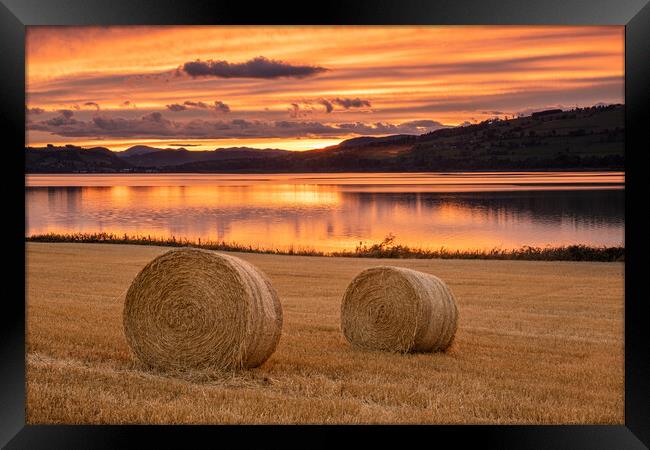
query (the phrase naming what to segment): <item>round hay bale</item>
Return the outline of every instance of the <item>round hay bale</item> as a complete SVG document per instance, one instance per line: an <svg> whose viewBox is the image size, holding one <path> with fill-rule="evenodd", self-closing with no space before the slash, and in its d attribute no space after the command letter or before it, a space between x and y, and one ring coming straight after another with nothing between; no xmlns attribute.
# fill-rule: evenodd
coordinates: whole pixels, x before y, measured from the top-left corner
<svg viewBox="0 0 650 450"><path fill-rule="evenodd" d="M451 345L457 328L458 312L452 292L442 280L432 275L400 267L381 266L368 269L357 275L349 285L342 299L341 312L341 328L347 340L356 347L364 349L397 352L424 352L443 351Z"/></svg>
<svg viewBox="0 0 650 450"><path fill-rule="evenodd" d="M205 250L185 248L170 251L156 258L146 265L136 277L127 291L123 314L124 331L129 345L139 359L153 368L169 371L213 370L221 371L255 367L265 362L274 351L280 338L282 323L282 310L278 296L267 277L252 265L236 257Z"/></svg>

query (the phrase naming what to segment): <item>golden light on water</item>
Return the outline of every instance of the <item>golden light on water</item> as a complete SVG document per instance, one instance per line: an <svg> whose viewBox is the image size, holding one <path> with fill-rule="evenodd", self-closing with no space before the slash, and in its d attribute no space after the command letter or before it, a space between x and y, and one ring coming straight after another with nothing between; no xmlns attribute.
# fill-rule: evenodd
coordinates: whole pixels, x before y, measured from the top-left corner
<svg viewBox="0 0 650 450"><path fill-rule="evenodd" d="M353 250L361 241L369 245L380 242L391 233L398 237L398 243L421 248L475 249L510 248L526 245L565 245L579 243L619 245L623 242L624 222L622 207L624 175L619 171L585 174L548 172L535 174L509 173L500 178L493 174L380 174L168 175L153 176L97 175L80 176L32 175L26 178L27 234L97 232L220 241L273 249L314 249L322 251Z"/></svg>

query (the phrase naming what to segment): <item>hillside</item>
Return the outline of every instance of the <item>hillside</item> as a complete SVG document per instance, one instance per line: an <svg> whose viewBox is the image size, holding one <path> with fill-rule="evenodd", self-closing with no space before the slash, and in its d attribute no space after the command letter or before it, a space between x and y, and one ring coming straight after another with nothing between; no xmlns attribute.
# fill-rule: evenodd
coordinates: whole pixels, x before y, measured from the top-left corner
<svg viewBox="0 0 650 450"><path fill-rule="evenodd" d="M124 157L121 159L136 167L162 167L177 166L190 163L209 161L243 160L262 159L289 154L290 152L285 150L265 149L264 150L242 147L238 148L217 149L212 151L189 151L183 148L179 149L157 149ZM129 152L132 148L125 151Z"/></svg>
<svg viewBox="0 0 650 450"><path fill-rule="evenodd" d="M40 149L30 148L26 148L25 153L25 167L27 173L62 173L85 172L103 172L110 173L123 171L131 169L132 166L118 157L115 153L106 148L101 147L97 147L85 149L69 145L64 147L58 147L50 146Z"/></svg>
<svg viewBox="0 0 650 450"><path fill-rule="evenodd" d="M420 136L404 135L353 138L327 148L300 152L271 149L232 148L209 151L189 151L185 149L158 149L142 146L129 149L121 155L102 148L84 150L77 147L54 147L43 149L27 149L26 170L32 173L63 172L210 172L304 172L473 170L620 169L624 168L624 105L612 105L575 109L570 111L552 110L507 120L489 120L478 124L437 130Z"/></svg>

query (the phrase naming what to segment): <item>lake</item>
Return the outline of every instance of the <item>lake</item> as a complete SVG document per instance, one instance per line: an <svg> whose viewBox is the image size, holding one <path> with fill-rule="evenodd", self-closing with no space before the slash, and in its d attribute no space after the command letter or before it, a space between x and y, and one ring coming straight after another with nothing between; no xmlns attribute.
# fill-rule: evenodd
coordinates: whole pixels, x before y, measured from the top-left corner
<svg viewBox="0 0 650 450"><path fill-rule="evenodd" d="M355 248L361 241L367 244L378 243L391 232L398 243L421 248L482 249L574 244L603 245L624 245L624 172L506 172L495 173L440 173L256 174L119 174L27 175L25 191L26 211L26 234L92 232L198 239L282 249L290 248L329 251Z"/></svg>

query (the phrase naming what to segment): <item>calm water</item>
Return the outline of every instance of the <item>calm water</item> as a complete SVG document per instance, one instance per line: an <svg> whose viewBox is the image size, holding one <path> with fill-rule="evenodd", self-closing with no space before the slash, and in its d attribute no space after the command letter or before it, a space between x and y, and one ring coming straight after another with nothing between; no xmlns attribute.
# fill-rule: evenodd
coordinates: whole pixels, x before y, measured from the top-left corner
<svg viewBox="0 0 650 450"><path fill-rule="evenodd" d="M624 173L507 173L344 174L212 175L177 174L123 175L31 175L26 177L26 235L53 232L108 232L224 241L272 248L313 248L319 250L353 249L359 242L376 243L392 232L400 243L424 248L477 249L518 247L522 245L558 245L565 244L624 245Z"/></svg>

